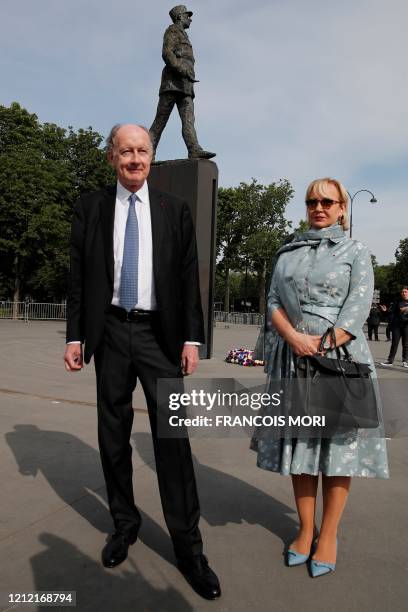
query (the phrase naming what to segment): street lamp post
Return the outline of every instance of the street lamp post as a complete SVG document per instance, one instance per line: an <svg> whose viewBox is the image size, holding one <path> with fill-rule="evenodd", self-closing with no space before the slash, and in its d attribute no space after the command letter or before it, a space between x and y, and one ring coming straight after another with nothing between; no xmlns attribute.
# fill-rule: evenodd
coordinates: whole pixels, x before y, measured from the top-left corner
<svg viewBox="0 0 408 612"><path fill-rule="evenodd" d="M370 190L366 189L360 189L351 196L350 192L347 191L348 194L350 199L350 238L352 238L352 210L353 202L357 194L361 193L362 192L366 192L370 194L372 196L370 200L370 203L377 203L377 200L374 195Z"/></svg>

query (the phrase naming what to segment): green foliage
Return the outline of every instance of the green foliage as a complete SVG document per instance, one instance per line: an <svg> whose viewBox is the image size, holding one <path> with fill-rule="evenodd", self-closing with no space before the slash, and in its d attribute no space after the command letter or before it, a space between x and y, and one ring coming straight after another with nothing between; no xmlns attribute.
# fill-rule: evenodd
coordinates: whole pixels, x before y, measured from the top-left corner
<svg viewBox="0 0 408 612"><path fill-rule="evenodd" d="M295 228L294 232L299 234L302 233L306 232L309 228L309 225L307 221L302 219L302 220L299 221L299 225Z"/></svg>
<svg viewBox="0 0 408 612"><path fill-rule="evenodd" d="M284 215L286 207L294 192L289 182L284 180L265 186L258 184L254 178L251 184L241 183L240 188L244 204L245 243L243 257L249 264L250 269L256 272L264 271L269 264L284 238L288 235L288 231L291 224L286 220Z"/></svg>
<svg viewBox="0 0 408 612"><path fill-rule="evenodd" d="M286 207L294 192L288 180L281 180L275 183L265 186L253 179L249 184L242 182L238 187L230 188L220 188L218 196L217 239L217 271L218 277L224 278L225 287L224 309L229 307L229 277L230 271L245 272L246 279L250 273L256 274L258 285L258 292L262 311L264 307L265 279L274 255L287 235L291 224L286 220L284 215Z"/></svg>
<svg viewBox="0 0 408 612"><path fill-rule="evenodd" d="M396 280L400 285L408 285L408 238L406 238L401 240L395 254L396 261L395 272Z"/></svg>
<svg viewBox="0 0 408 612"><path fill-rule="evenodd" d="M15 150L21 148L25 149L38 147L40 143L39 125L37 115L29 113L17 103L13 102L10 107L0 106L0 149L3 154L10 150Z"/></svg>
<svg viewBox="0 0 408 612"><path fill-rule="evenodd" d="M10 107L0 106L0 255L2 263L0 277L0 297L13 297L17 300L28 294L33 298L43 300L64 298L68 261L70 223L73 204L82 192L95 189L112 181L113 175L101 148L102 136L90 128L76 132L71 128L66 130L54 124L41 124L36 116L13 102Z"/></svg>
<svg viewBox="0 0 408 612"><path fill-rule="evenodd" d="M387 303L393 300L400 292L402 286L408 284L408 238L400 240L399 245L395 253L396 263L391 263L387 265L378 265L375 256L372 257L375 281L375 288L380 290L381 297L381 301Z"/></svg>
<svg viewBox="0 0 408 612"><path fill-rule="evenodd" d="M285 219L284 214L287 205L293 195L293 189L288 181L284 180L265 186L258 183L254 178L250 184L242 182L237 188L220 188L218 195L217 236L217 259L219 270L226 268L241 272L247 263L254 272L267 261L269 262L287 234L290 223Z"/></svg>
<svg viewBox="0 0 408 612"><path fill-rule="evenodd" d="M236 269L238 258L241 248L241 244L245 230L242 211L243 207L243 203L238 188L219 188L218 193L217 224L217 240L216 244L217 254L217 270L220 272Z"/></svg>
<svg viewBox="0 0 408 612"><path fill-rule="evenodd" d="M394 263L386 265L377 265L373 266L374 270L375 288L380 290L381 302L390 302L393 298L394 294L398 293L398 284L395 277L395 265Z"/></svg>
<svg viewBox="0 0 408 612"><path fill-rule="evenodd" d="M257 296L258 292L258 280L256 274L245 274L245 272L231 272L229 276L229 286L230 302L232 306L235 299L251 298ZM216 273L215 284L215 290L216 302L222 302L225 289L225 277L220 273Z"/></svg>

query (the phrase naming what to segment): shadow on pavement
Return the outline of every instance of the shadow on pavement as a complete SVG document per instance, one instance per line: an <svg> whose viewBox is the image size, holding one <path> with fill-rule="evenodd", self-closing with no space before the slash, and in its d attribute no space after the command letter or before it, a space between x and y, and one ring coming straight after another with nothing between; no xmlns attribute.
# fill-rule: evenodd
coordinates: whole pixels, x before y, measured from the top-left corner
<svg viewBox="0 0 408 612"><path fill-rule="evenodd" d="M108 533L113 532L113 523L107 507L107 499L99 452L72 434L51 430L43 430L32 424L15 425L14 430L5 434L6 440L12 451L17 462L20 474L34 477L41 473L55 492L66 504L70 506L99 532ZM138 538L171 565L175 563L170 537L165 530L142 510L142 526Z"/></svg>
<svg viewBox="0 0 408 612"><path fill-rule="evenodd" d="M98 451L72 434L53 430L44 430L32 424L20 424L14 426L14 430L5 434L5 438L14 455L20 474L34 477L41 473L58 496L67 504L71 506L97 530L105 533L110 530L111 521L107 506L103 475Z"/></svg>
<svg viewBox="0 0 408 612"><path fill-rule="evenodd" d="M21 474L35 476L40 472L60 498L100 532L107 533L112 531L112 521L107 508L106 494L100 461L99 452L72 434L50 430L43 430L33 424L18 424L12 431L5 434L6 440L14 454ZM231 523L240 524L245 522L262 526L277 536L286 544L297 534L297 523L290 515L294 514L294 510L258 488L237 477L201 463L195 458L195 462L202 517L212 526L223 526ZM143 543L170 564L174 564L174 557L170 538L166 531L149 516L142 511L143 521L139 536ZM137 433L132 435L137 451L144 462L154 471L154 465L150 433Z"/></svg>
<svg viewBox="0 0 408 612"><path fill-rule="evenodd" d="M298 530L298 523L288 515L294 514L294 510L256 487L236 477L201 463L195 457L194 461L201 509L201 515L211 526L222 526L231 523L240 524L244 522L260 525L277 536L285 543L294 538ZM154 471L151 437L146 433L136 433L132 436L138 452L142 459ZM266 479L269 474L265 474Z"/></svg>
<svg viewBox="0 0 408 612"><path fill-rule="evenodd" d="M93 560L67 541L50 533L45 532L39 536L39 540L45 547L43 551L30 558L36 590L63 591L76 590L76 608L80 610L96 610L104 612L112 612L112 610L136 610L140 612L151 612L156 609L162 612L192 612L193 608L175 588L170 585L162 589L156 588L144 578L137 565L131 558L127 561L133 565L133 572L116 569L112 570L105 570L101 564ZM160 582L165 584L167 579L161 575Z"/></svg>

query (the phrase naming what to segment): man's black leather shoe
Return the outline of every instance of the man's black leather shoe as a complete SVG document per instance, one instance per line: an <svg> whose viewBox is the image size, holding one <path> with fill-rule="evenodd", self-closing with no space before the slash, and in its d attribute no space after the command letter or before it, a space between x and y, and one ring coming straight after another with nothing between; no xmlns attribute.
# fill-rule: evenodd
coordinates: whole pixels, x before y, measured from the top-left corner
<svg viewBox="0 0 408 612"><path fill-rule="evenodd" d="M102 551L102 562L105 567L111 568L116 566L122 562L127 558L128 550L129 545L134 544L137 538L137 535L126 534L120 531L116 531L111 537L105 546Z"/></svg>
<svg viewBox="0 0 408 612"><path fill-rule="evenodd" d="M179 569L191 586L201 597L211 600L217 599L221 595L221 591L219 581L213 570L209 567L207 558L202 554L194 556L192 559L186 560L179 560L177 565Z"/></svg>

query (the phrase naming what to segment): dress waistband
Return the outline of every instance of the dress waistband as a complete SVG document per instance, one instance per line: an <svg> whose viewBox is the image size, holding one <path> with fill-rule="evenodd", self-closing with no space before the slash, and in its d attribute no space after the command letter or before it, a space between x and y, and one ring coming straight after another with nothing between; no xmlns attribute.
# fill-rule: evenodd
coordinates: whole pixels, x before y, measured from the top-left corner
<svg viewBox="0 0 408 612"><path fill-rule="evenodd" d="M302 312L306 312L308 313L322 315L322 316L327 315L336 315L340 313L341 307L337 306L323 306L312 304L305 304L301 306Z"/></svg>

